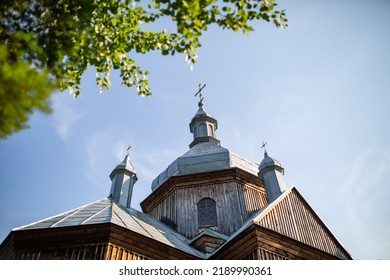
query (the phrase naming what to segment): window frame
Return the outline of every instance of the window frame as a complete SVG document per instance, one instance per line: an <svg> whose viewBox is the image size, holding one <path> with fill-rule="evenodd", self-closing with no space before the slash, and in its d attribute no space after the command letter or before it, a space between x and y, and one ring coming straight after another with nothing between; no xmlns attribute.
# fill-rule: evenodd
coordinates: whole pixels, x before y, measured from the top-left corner
<svg viewBox="0 0 390 280"><path fill-rule="evenodd" d="M200 199L197 204L198 227L200 228L211 227L217 226L218 216L217 218L216 201L209 197L205 197L201 199Z"/></svg>

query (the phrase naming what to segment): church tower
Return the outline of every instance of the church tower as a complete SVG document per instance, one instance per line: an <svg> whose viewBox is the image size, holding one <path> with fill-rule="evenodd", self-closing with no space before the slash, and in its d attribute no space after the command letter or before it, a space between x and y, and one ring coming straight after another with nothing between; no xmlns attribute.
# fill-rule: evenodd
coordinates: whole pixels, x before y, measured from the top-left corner
<svg viewBox="0 0 390 280"><path fill-rule="evenodd" d="M121 205L127 208L130 208L133 189L133 187L137 180L137 176L134 168L130 162L129 157L129 152L120 164L117 165L115 169L111 172L110 176L111 182L112 180L111 189L109 195L112 199L112 200Z"/></svg>
<svg viewBox="0 0 390 280"><path fill-rule="evenodd" d="M215 138L215 132L217 129L217 120L212 117L211 115L206 112L204 108L203 99L201 99L198 104L199 109L195 115L192 119L191 123L189 124L190 128L190 132L193 133L193 142L188 146L191 148L197 144L203 142L207 142L219 145L220 141Z"/></svg>
<svg viewBox="0 0 390 280"><path fill-rule="evenodd" d="M267 197L267 202L270 203L276 199L287 189L284 178L284 170L281 165L278 161L268 156L267 152L265 150L264 154L264 158L260 164L259 169L259 174L263 179L266 191Z"/></svg>
<svg viewBox="0 0 390 280"><path fill-rule="evenodd" d="M188 238L195 240L205 233L227 237L240 228L251 215L266 205L267 201L264 187L258 175L258 165L246 160L220 145L220 141L216 138L217 120L205 110L201 95L197 110L189 125L190 131L193 135L193 140L188 151L170 164L152 183L152 192L141 204L143 211L156 218L169 224L173 228Z"/></svg>

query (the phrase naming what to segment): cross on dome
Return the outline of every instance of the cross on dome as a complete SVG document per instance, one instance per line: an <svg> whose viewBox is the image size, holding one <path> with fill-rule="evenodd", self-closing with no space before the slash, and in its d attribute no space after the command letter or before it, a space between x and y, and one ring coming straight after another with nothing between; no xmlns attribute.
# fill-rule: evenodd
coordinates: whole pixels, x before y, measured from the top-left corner
<svg viewBox="0 0 390 280"><path fill-rule="evenodd" d="M126 148L127 152L127 156L129 156L130 148L131 150L132 146L133 145L129 144L127 150Z"/></svg>
<svg viewBox="0 0 390 280"><path fill-rule="evenodd" d="M262 144L261 149L264 149L264 153L267 154L266 147L264 147L268 144L267 143L263 141Z"/></svg>
<svg viewBox="0 0 390 280"><path fill-rule="evenodd" d="M199 86L199 88L197 92L196 91L195 96L199 95L199 104L198 102L199 107L203 105L203 101L202 90L205 88L206 84L203 84L203 87L200 83Z"/></svg>

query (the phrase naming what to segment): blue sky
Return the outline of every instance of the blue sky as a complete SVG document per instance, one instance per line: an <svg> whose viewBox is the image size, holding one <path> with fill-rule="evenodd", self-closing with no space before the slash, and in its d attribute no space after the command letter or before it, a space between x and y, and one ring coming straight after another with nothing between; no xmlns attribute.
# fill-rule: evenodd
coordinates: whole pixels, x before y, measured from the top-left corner
<svg viewBox="0 0 390 280"><path fill-rule="evenodd" d="M269 155L279 160L285 169L285 179L288 186L295 185L325 223L355 259L390 259L390 189L390 94L389 90L390 56L390 1L328 1L279 1L279 6L287 10L289 29L283 30L262 22L254 25L256 31L247 36L211 27L201 38L203 46L198 52L199 62L191 72L183 56L162 56L157 53L137 57L137 63L150 71L150 85L154 94L147 98L137 96L134 90L121 87L117 73L111 74L113 87L101 95L94 82L95 76L93 69L85 74L82 84L82 95L75 100L65 92L57 94L52 99L54 113L48 116L37 112L31 117L29 129L0 141L0 153L2 160L0 171L0 241L4 239L12 229L89 203L108 195L110 184L109 173L124 157L128 144L132 144L131 159L139 179L135 186L132 207L139 209L139 203L151 192L150 185L153 179L174 160L188 150L188 146L192 140L188 124L197 110L197 100L194 96L199 83L207 83L204 93L206 110L218 120L217 136L222 146L256 163L262 160L261 142L266 141Z"/></svg>

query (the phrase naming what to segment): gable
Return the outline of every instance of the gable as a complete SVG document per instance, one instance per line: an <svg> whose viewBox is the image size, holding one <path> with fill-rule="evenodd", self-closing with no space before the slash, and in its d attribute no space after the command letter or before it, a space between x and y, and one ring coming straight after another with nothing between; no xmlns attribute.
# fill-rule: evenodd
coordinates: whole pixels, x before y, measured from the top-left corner
<svg viewBox="0 0 390 280"><path fill-rule="evenodd" d="M228 237L216 231L207 228L204 230L199 234L191 240L189 242L190 245L200 251L206 253L211 253L213 252L222 244L228 239Z"/></svg>
<svg viewBox="0 0 390 280"><path fill-rule="evenodd" d="M351 257L313 210L300 194L294 186L272 204L272 207L268 207L263 211L254 219L254 223L294 239L340 258L343 259L351 259Z"/></svg>

